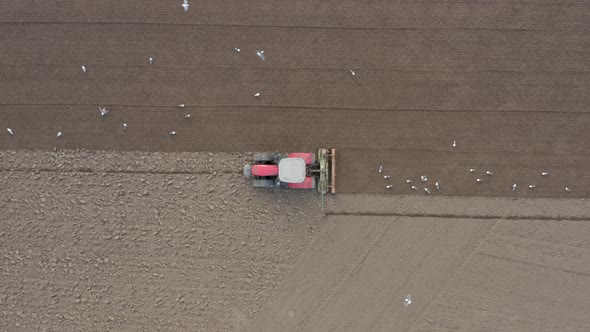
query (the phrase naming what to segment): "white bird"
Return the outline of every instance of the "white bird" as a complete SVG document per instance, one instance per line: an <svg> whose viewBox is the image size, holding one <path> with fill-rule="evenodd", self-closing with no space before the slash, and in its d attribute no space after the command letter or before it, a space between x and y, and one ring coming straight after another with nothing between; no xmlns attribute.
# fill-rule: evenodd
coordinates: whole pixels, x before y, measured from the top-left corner
<svg viewBox="0 0 590 332"><path fill-rule="evenodd" d="M392 177L389 175L384 175L384 179L388 179Z"/></svg>
<svg viewBox="0 0 590 332"><path fill-rule="evenodd" d="M569 187L565 187L565 191L568 192L572 192L572 191Z"/></svg>
<svg viewBox="0 0 590 332"><path fill-rule="evenodd" d="M128 125L125 123L123 123L122 127L124 131L128 128Z"/></svg>
<svg viewBox="0 0 590 332"><path fill-rule="evenodd" d="M517 185L518 184L513 184L512 187L512 191L516 191Z"/></svg>
<svg viewBox="0 0 590 332"><path fill-rule="evenodd" d="M488 170L487 172L486 170L486 175L491 176L494 174L492 172Z"/></svg>
<svg viewBox="0 0 590 332"><path fill-rule="evenodd" d="M257 50L257 52L256 53L259 58L264 61L265 59L265 57L264 50Z"/></svg>
<svg viewBox="0 0 590 332"><path fill-rule="evenodd" d="M184 0L183 4L182 5L183 8L185 12L187 12L189 8L189 4L187 0Z"/></svg>
<svg viewBox="0 0 590 332"><path fill-rule="evenodd" d="M380 174L382 171L383 167L384 166L380 165L378 171Z"/></svg>
<svg viewBox="0 0 590 332"><path fill-rule="evenodd" d="M408 180L407 178L406 183L411 184L413 181L409 179Z"/></svg>
<svg viewBox="0 0 590 332"><path fill-rule="evenodd" d="M104 107L100 106L99 107L100 116L103 117L107 115L110 111L110 110Z"/></svg>
<svg viewBox="0 0 590 332"><path fill-rule="evenodd" d="M429 189L428 188L424 188L424 191L428 194L430 194L431 193Z"/></svg>
<svg viewBox="0 0 590 332"><path fill-rule="evenodd" d="M473 173L477 170L473 168L472 168L468 171L471 173Z"/></svg>
<svg viewBox="0 0 590 332"><path fill-rule="evenodd" d="M154 63L154 59L151 57L150 56L149 61L150 65Z"/></svg>
<svg viewBox="0 0 590 332"><path fill-rule="evenodd" d="M435 182L435 186L437 190L440 190L440 187L439 182Z"/></svg>
<svg viewBox="0 0 590 332"><path fill-rule="evenodd" d="M185 106L185 104L179 104L178 107L180 108L184 108Z"/></svg>
<svg viewBox="0 0 590 332"><path fill-rule="evenodd" d="M260 97L261 94L258 92L254 94L254 97Z"/></svg>
<svg viewBox="0 0 590 332"><path fill-rule="evenodd" d="M14 136L14 133L12 129L11 128L7 128L8 133L12 136Z"/></svg>
<svg viewBox="0 0 590 332"><path fill-rule="evenodd" d="M529 189L533 189L537 186L535 185L529 185L528 187Z"/></svg>
<svg viewBox="0 0 590 332"><path fill-rule="evenodd" d="M453 140L452 147L456 147L456 142L457 141Z"/></svg>
<svg viewBox="0 0 590 332"><path fill-rule="evenodd" d="M240 48L234 48L235 52L240 53L241 49L240 51Z"/></svg>
<svg viewBox="0 0 590 332"><path fill-rule="evenodd" d="M81 68L84 74L85 72L86 74L86 68L83 64L81 67Z"/></svg>
<svg viewBox="0 0 590 332"><path fill-rule="evenodd" d="M419 189L415 186L412 186L410 187L414 190L415 190Z"/></svg>
<svg viewBox="0 0 590 332"><path fill-rule="evenodd" d="M354 70L353 72L352 68L350 71L349 69L350 74L353 76L357 75L356 74Z"/></svg>
<svg viewBox="0 0 590 332"><path fill-rule="evenodd" d="M386 189L391 189L393 186L394 185L386 185Z"/></svg>
<svg viewBox="0 0 590 332"><path fill-rule="evenodd" d="M59 138L63 136L63 135L61 131L60 130L57 134L57 138Z"/></svg>
<svg viewBox="0 0 590 332"><path fill-rule="evenodd" d="M477 178L476 181L478 183L482 183L483 181L483 179Z"/></svg>
<svg viewBox="0 0 590 332"><path fill-rule="evenodd" d="M186 118L191 118L191 114L187 114L183 117Z"/></svg>
<svg viewBox="0 0 590 332"><path fill-rule="evenodd" d="M176 132L174 131L170 131L169 134L169 135L173 136L176 135Z"/></svg>
<svg viewBox="0 0 590 332"><path fill-rule="evenodd" d="M412 303L411 299L411 295L409 294L405 297L404 302L404 306L406 307Z"/></svg>
<svg viewBox="0 0 590 332"><path fill-rule="evenodd" d="M545 176L550 175L548 174L550 173L545 171L540 174L543 176Z"/></svg>
<svg viewBox="0 0 590 332"><path fill-rule="evenodd" d="M421 181L423 182L427 182L428 180L427 176L422 175L421 177Z"/></svg>

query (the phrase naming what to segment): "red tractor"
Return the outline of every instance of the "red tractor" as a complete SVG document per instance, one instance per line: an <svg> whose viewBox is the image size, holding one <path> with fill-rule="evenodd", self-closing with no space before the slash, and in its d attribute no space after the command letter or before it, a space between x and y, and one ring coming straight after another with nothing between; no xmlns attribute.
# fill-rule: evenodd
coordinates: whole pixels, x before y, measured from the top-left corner
<svg viewBox="0 0 590 332"><path fill-rule="evenodd" d="M274 153L258 153L254 155L253 164L244 166L244 175L249 178L253 178L253 186L259 188L276 188L281 187L295 189L312 189L316 188L321 194L330 193L335 193L336 189L335 184L335 149L320 149L315 153L291 153L286 156Z"/></svg>

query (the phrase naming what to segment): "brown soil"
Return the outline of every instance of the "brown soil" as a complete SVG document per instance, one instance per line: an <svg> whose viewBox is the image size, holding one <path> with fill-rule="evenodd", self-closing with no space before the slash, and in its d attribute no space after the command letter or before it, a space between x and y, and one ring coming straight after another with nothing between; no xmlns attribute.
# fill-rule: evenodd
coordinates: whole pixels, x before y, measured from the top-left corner
<svg viewBox="0 0 590 332"><path fill-rule="evenodd" d="M313 237L321 222L321 210L316 196L309 192L255 192L241 176L231 172L245 160L241 155L138 153L52 152L2 151L0 181L0 263L2 274L0 286L0 328L9 332L20 326L24 330L70 331L90 330L234 330L247 323L259 310L291 270L298 255Z"/></svg>
<svg viewBox="0 0 590 332"><path fill-rule="evenodd" d="M519 331L550 331L561 330L582 331L590 329L587 313L590 307L586 285L590 277L590 270L586 263L590 258L590 249L588 221L462 219L431 217L402 217L330 216L317 241L301 256L294 270L254 322L254 331L470 331L478 330ZM407 294L412 302L404 306Z"/></svg>
<svg viewBox="0 0 590 332"><path fill-rule="evenodd" d="M186 14L178 3L150 0L141 2L79 0L74 3L26 2L0 4L0 276L0 330L78 331L83 330L143 331L160 330L236 331L341 330L359 331L590 330L588 292L589 233L590 91L590 5L579 1L360 1L192 1ZM326 198L326 217L322 217L318 196L311 192L254 191L239 171L253 151L311 150L320 147L338 147L338 196ZM98 105L112 109L106 117L99 117ZM266 50L265 62L255 56L258 49ZM407 294L412 294L412 304L403 306Z"/></svg>

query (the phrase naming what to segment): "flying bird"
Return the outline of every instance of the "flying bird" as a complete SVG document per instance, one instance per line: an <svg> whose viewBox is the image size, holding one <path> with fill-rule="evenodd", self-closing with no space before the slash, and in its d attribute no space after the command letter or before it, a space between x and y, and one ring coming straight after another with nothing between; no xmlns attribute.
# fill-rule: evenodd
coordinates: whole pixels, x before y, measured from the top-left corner
<svg viewBox="0 0 590 332"><path fill-rule="evenodd" d="M260 59L264 61L265 59L265 57L264 50L257 50L257 54Z"/></svg>
<svg viewBox="0 0 590 332"><path fill-rule="evenodd" d="M103 117L107 115L110 111L110 110L104 107L100 106L99 107L100 116Z"/></svg>

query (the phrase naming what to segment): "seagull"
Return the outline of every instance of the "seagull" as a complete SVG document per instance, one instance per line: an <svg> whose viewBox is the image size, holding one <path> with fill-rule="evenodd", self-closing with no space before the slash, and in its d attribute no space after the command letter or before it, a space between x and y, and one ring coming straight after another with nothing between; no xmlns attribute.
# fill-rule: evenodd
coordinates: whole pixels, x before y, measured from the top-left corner
<svg viewBox="0 0 590 332"><path fill-rule="evenodd" d="M154 63L154 59L151 57L150 56L149 61L150 65Z"/></svg>
<svg viewBox="0 0 590 332"><path fill-rule="evenodd" d="M411 184L413 181L409 179L408 180L407 178L406 183Z"/></svg>
<svg viewBox="0 0 590 332"><path fill-rule="evenodd" d="M410 187L414 190L415 190L419 189L415 186L412 186Z"/></svg>
<svg viewBox="0 0 590 332"><path fill-rule="evenodd" d="M537 186L535 185L529 185L528 187L529 189L533 189Z"/></svg>
<svg viewBox="0 0 590 332"><path fill-rule="evenodd" d="M439 182L435 182L435 186L437 190L440 190L440 187Z"/></svg>
<svg viewBox="0 0 590 332"><path fill-rule="evenodd" d="M378 172L381 173L382 172L383 166L381 165L380 164Z"/></svg>
<svg viewBox="0 0 590 332"><path fill-rule="evenodd" d="M128 128L128 127L127 123L123 123L122 127L124 131Z"/></svg>
<svg viewBox="0 0 590 332"><path fill-rule="evenodd" d="M411 295L409 294L405 297L404 302L404 306L406 307L412 303L411 299Z"/></svg>
<svg viewBox="0 0 590 332"><path fill-rule="evenodd" d="M238 53L240 53L241 49L240 51L240 48L234 48L234 51Z"/></svg>
<svg viewBox="0 0 590 332"><path fill-rule="evenodd" d="M572 191L569 187L565 187L565 191L568 192L572 192Z"/></svg>
<svg viewBox="0 0 590 332"><path fill-rule="evenodd" d="M455 140L453 140L452 147L456 147L456 145L457 145Z"/></svg>
<svg viewBox="0 0 590 332"><path fill-rule="evenodd" d="M176 135L176 132L174 131L170 131L169 134L169 135L173 136Z"/></svg>
<svg viewBox="0 0 590 332"><path fill-rule="evenodd" d="M353 72L352 68L350 71L349 69L350 74L353 76L357 75L356 74L354 70Z"/></svg>
<svg viewBox="0 0 590 332"><path fill-rule="evenodd" d="M393 186L394 185L386 185L386 189L391 189Z"/></svg>
<svg viewBox="0 0 590 332"><path fill-rule="evenodd" d="M473 168L472 168L468 171L471 173L473 173L477 170Z"/></svg>
<svg viewBox="0 0 590 332"><path fill-rule="evenodd" d="M180 108L184 108L185 106L185 104L179 104L178 107Z"/></svg>
<svg viewBox="0 0 590 332"><path fill-rule="evenodd" d="M86 68L83 64L81 67L81 68L84 74L85 72L86 74Z"/></svg>
<svg viewBox="0 0 590 332"><path fill-rule="evenodd" d="M517 185L518 184L513 184L512 187L512 191L516 191Z"/></svg>
<svg viewBox="0 0 590 332"><path fill-rule="evenodd" d="M427 176L423 175L420 177L422 182L427 182L428 180Z"/></svg>
<svg viewBox="0 0 590 332"><path fill-rule="evenodd" d="M7 128L8 133L12 136L14 136L14 133L12 129L11 128Z"/></svg>
<svg viewBox="0 0 590 332"><path fill-rule="evenodd" d="M478 183L482 183L483 181L483 179L477 178L476 181Z"/></svg>
<svg viewBox="0 0 590 332"><path fill-rule="evenodd" d="M258 92L254 94L254 97L259 97L261 94Z"/></svg>
<svg viewBox="0 0 590 332"><path fill-rule="evenodd" d="M59 138L63 136L63 135L61 131L60 130L57 134L57 138Z"/></svg>
<svg viewBox="0 0 590 332"><path fill-rule="evenodd" d="M184 0L183 4L182 5L183 8L185 12L187 12L189 8L189 4L187 0Z"/></svg>
<svg viewBox="0 0 590 332"><path fill-rule="evenodd" d="M424 188L424 191L428 194L432 193L431 192L428 188Z"/></svg>
<svg viewBox="0 0 590 332"><path fill-rule="evenodd" d="M384 179L388 179L392 177L389 175L384 175Z"/></svg>
<svg viewBox="0 0 590 332"><path fill-rule="evenodd" d="M187 114L183 117L186 118L191 118L191 114Z"/></svg>
<svg viewBox="0 0 590 332"><path fill-rule="evenodd" d="M487 172L486 170L486 175L491 176L494 174L492 172L488 170Z"/></svg>
<svg viewBox="0 0 590 332"><path fill-rule="evenodd" d="M548 174L550 173L545 171L540 174L543 176L545 176L550 175Z"/></svg>
<svg viewBox="0 0 590 332"><path fill-rule="evenodd" d="M110 111L110 110L104 107L100 106L99 105L99 110L101 117L103 117L107 115Z"/></svg>
<svg viewBox="0 0 590 332"><path fill-rule="evenodd" d="M257 50L257 54L260 59L264 61L265 59L265 57L264 50Z"/></svg>

